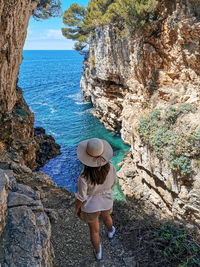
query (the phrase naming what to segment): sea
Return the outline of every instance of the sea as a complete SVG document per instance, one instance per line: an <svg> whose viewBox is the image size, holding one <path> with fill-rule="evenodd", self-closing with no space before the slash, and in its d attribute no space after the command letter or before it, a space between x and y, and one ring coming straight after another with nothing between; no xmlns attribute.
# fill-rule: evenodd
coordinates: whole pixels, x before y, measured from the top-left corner
<svg viewBox="0 0 200 267"><path fill-rule="evenodd" d="M35 51L27 50L23 52L23 60L20 68L18 85L23 89L25 99L30 108L35 113L35 127L40 126L44 128L47 134L52 135L61 147L61 154L47 162L40 170L48 174L57 185L67 188L71 192L77 192L77 179L82 169L82 165L76 155L76 150L79 143L84 140L96 137L107 140L112 146L114 153L112 161L118 170L117 164L124 158L124 153L131 148L123 143L120 134L108 131L91 113L93 109L92 104L84 99L80 89L80 82L84 57L73 50L58 51L50 50L45 51L33 50ZM117 182L114 192L114 198L123 200L125 198Z"/></svg>

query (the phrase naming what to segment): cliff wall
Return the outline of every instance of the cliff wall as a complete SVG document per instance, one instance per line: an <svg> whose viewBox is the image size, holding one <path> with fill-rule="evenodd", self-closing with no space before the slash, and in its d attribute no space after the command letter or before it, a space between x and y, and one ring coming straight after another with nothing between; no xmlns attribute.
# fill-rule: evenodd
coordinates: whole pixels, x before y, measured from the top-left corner
<svg viewBox="0 0 200 267"><path fill-rule="evenodd" d="M25 0L15 0L5 1L1 0L0 3L0 159L3 160L20 162L34 169L41 165L39 159L43 153L41 163L50 158L50 156L44 157L47 149L50 150L51 157L59 154L59 146L56 145L52 137L46 135L43 129L38 135L38 131L34 132L34 115L30 110L23 97L23 92L17 85L19 69L22 59L22 52L27 33L28 24L30 17L37 5L37 1ZM45 148L45 153L41 151L41 147Z"/></svg>
<svg viewBox="0 0 200 267"><path fill-rule="evenodd" d="M94 113L108 129L120 132L124 141L131 145L131 153L126 159L119 173L121 186L125 193L142 199L147 203L151 203L165 215L187 220L193 222L200 222L199 202L200 188L200 172L199 161L200 157L199 142L200 116L199 118L200 98L199 88L200 82L200 48L199 44L200 34L199 10L200 6L199 1L159 1L157 12L159 19L139 30L133 36L121 37L111 26L96 30L96 35L90 39L89 58L84 63L84 69L81 81L81 85L84 96L92 101L94 108Z"/></svg>
<svg viewBox="0 0 200 267"><path fill-rule="evenodd" d="M32 168L36 167L36 149L38 149L37 145L34 139L34 131L33 127L34 121L34 116L25 102L22 91L17 85L19 69L22 59L22 52L27 32L28 24L31 15L36 6L36 2L32 2L31 0L17 0L5 1L1 0L0 3L0 154L2 155L6 153L11 158L25 163Z"/></svg>
<svg viewBox="0 0 200 267"><path fill-rule="evenodd" d="M49 218L44 210L38 186L47 186L52 185L56 187L49 177L43 173L32 172L32 170L44 164L46 160L51 158L59 153L60 146L56 144L53 137L46 135L44 129L40 128L34 129L34 115L30 110L23 97L23 92L17 85L19 69L22 59L22 53L30 17L37 5L38 1L26 0L0 0L0 263L4 266L53 266L54 252L50 241L51 235L51 226Z"/></svg>

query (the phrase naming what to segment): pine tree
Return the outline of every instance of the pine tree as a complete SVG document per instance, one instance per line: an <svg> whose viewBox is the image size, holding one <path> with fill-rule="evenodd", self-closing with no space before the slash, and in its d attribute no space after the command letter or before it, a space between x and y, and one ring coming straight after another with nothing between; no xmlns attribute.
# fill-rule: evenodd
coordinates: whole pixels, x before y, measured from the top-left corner
<svg viewBox="0 0 200 267"><path fill-rule="evenodd" d="M86 41L86 32L84 32L83 27L83 20L85 16L85 8L82 6L80 6L76 3L74 3L64 12L63 21L64 24L68 26L69 27L63 28L62 27L62 32L65 37L69 39L76 40L82 42Z"/></svg>
<svg viewBox="0 0 200 267"><path fill-rule="evenodd" d="M62 12L61 11L61 0L40 0L38 3L36 8L33 14L32 13L33 18L37 20L42 19L48 19L50 17L54 17L61 16ZM35 2L37 0L32 0L32 2Z"/></svg>
<svg viewBox="0 0 200 267"><path fill-rule="evenodd" d="M126 32L126 28L131 32L135 31L136 29L145 25L148 21L154 17L156 8L159 0L90 0L86 9L82 6L80 6L76 3L72 4L69 9L66 10L63 17L63 23L69 27L62 28L62 32L65 37L74 40L79 41L75 44L75 48L78 52L85 48L87 42L87 38L92 35L95 29L102 26L110 24L116 28L121 34Z"/></svg>

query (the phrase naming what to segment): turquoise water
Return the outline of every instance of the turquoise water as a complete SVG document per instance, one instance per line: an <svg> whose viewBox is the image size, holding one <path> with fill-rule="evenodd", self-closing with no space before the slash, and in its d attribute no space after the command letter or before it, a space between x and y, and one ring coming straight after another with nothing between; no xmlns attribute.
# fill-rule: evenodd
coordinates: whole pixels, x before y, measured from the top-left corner
<svg viewBox="0 0 200 267"><path fill-rule="evenodd" d="M130 148L124 145L119 135L108 131L91 113L92 105L83 99L80 89L80 81L81 77L83 56L74 51L24 51L23 54L24 59L21 65L18 85L23 89L25 98L29 106L35 115L35 126L41 126L46 130L47 134L51 134L55 139L57 143L61 145L61 150L62 154L47 162L41 169L46 173L60 186L66 187L70 192L75 192L77 188L77 179L82 168L82 166L76 156L76 149L79 142L83 140L95 137L101 138L107 140L113 148L114 154L112 160L115 165L123 159L124 153ZM118 185L114 192L115 198L123 199L123 196Z"/></svg>

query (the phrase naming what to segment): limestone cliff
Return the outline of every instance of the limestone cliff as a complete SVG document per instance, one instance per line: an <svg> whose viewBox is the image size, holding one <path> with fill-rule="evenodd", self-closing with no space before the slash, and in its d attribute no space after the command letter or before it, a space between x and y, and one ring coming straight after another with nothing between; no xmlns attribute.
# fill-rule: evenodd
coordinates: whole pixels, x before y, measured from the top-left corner
<svg viewBox="0 0 200 267"><path fill-rule="evenodd" d="M54 184L49 177L42 173L32 172L31 169L35 169L43 164L48 159L58 154L60 146L55 144L53 137L46 135L44 129L40 128L34 129L34 115L30 110L23 97L23 92L17 85L19 69L22 59L22 53L30 17L36 7L38 1L28 0L0 0L0 232L1 236L0 241L0 265L5 266L52 266L54 256L52 246L50 241L51 233L51 227L49 219L44 210L39 191L33 183L35 181L40 184L44 185Z"/></svg>
<svg viewBox="0 0 200 267"><path fill-rule="evenodd" d="M25 40L27 33L28 24L30 17L34 10L37 4L37 1L25 0L15 0L5 1L1 0L0 3L0 155L5 154L12 160L14 159L22 162L32 168L38 167L38 163L36 157L36 152L40 150L38 143L34 136L34 116L24 100L22 90L17 85L19 69L22 59L22 53Z"/></svg>
<svg viewBox="0 0 200 267"><path fill-rule="evenodd" d="M34 141L34 132L33 128L34 118L32 112L30 111L23 98L21 89L17 87L17 82L19 69L22 59L22 52L27 32L28 24L31 15L36 5L31 3L31 0L19 1L12 0L10 1L1 1L0 6L0 18L1 16L0 25L0 70L1 70L0 77L0 131L1 153L12 149L16 154L19 150L25 162L33 167L35 160L36 143Z"/></svg>
<svg viewBox="0 0 200 267"><path fill-rule="evenodd" d="M131 154L126 160L119 174L122 187L125 193L134 195L138 198L144 198L146 202L152 203L165 214L195 222L200 222L199 201L200 190L199 147L199 139L200 119L199 115L200 99L199 87L200 83L200 48L199 44L200 34L200 24L199 20L200 12L200 1L168 1L159 1L157 9L158 20L137 31L133 36L119 37L114 28L109 26L96 30L95 36L90 39L89 58L84 63L84 69L81 81L81 85L84 96L91 100L94 106L94 115L98 117L109 130L120 131L124 142L131 144ZM154 111L161 112L154 126L148 124ZM187 141L194 135L194 143ZM150 131L147 139L147 129ZM167 115L173 113L172 118ZM191 147L195 146L195 153ZM147 128L143 129L145 122Z"/></svg>

